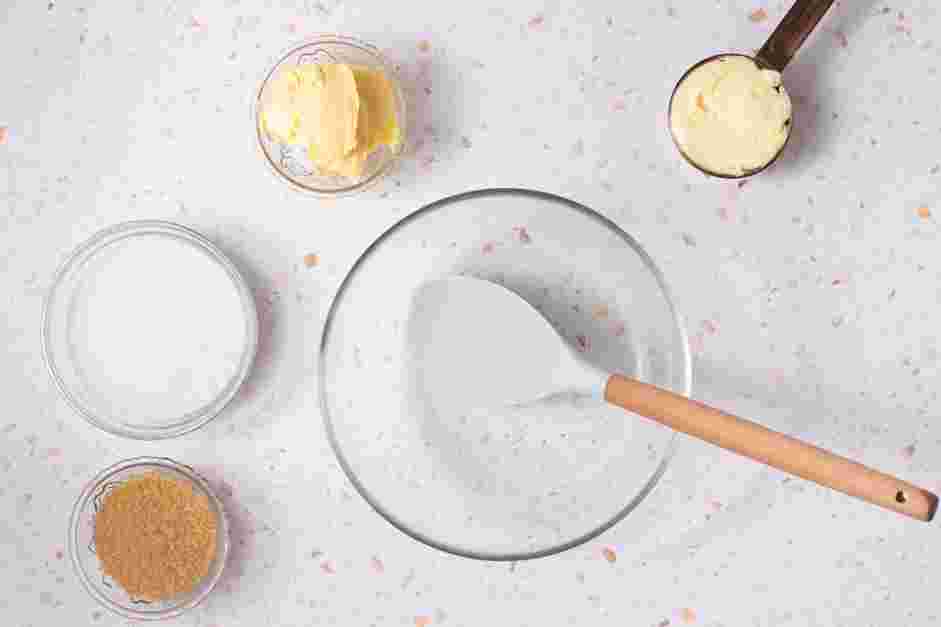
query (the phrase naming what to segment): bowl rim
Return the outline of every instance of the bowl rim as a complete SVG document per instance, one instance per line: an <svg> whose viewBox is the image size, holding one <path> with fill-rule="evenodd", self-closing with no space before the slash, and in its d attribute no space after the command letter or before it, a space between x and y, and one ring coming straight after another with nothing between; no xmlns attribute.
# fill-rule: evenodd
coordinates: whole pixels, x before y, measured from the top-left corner
<svg viewBox="0 0 941 627"><path fill-rule="evenodd" d="M161 220L135 220L116 224L98 231L75 248L57 269L44 299L41 317L41 342L43 359L47 370L60 395L73 410L90 424L111 434L138 440L157 440L178 437L202 427L218 415L233 399L251 371L258 348L259 336L258 315L254 297L244 277L235 265L217 245L195 230L173 222ZM204 406L204 410L171 425L157 428L133 427L112 421L92 411L73 394L60 373L52 344L52 310L56 305L58 292L66 276L81 263L115 242L138 235L177 236L200 248L227 273L238 291L244 316L248 327L237 373L229 382L216 399Z"/></svg>
<svg viewBox="0 0 941 627"><path fill-rule="evenodd" d="M683 389L673 390L687 397L691 397L693 380L691 352L686 324L663 274L650 256L635 239L609 218L582 204L562 196L542 191L523 188L500 187L472 190L452 195L432 202L398 220L374 240L356 260L338 287L325 319L318 356L318 388L322 416L328 440L340 467L352 485L369 506L394 527L411 538L432 548L461 557L492 562L523 561L555 555L593 540L624 519L650 494L665 472L677 449L679 437L675 432L670 436L659 464L642 489L635 495L610 519L577 537L557 545L530 551L498 552L476 551L438 540L413 529L391 512L385 509L356 476L339 443L330 413L326 377L326 354L331 330L344 295L360 267L385 240L421 217L452 204L470 199L504 195L519 195L559 203L599 223L621 238L637 255L655 279L672 314L674 330L680 339L679 348L683 358Z"/></svg>
<svg viewBox="0 0 941 627"><path fill-rule="evenodd" d="M229 516L222 501L207 480L192 467L166 457L139 456L120 461L102 470L86 484L76 501L70 514L68 545L72 566L84 589L104 608L126 618L140 620L161 620L175 617L200 604L212 591L221 579L228 561L231 545ZM78 537L82 514L89 500L93 498L99 487L116 473L137 467L158 470L162 468L168 468L183 475L204 493L219 513L216 556L221 565L216 572L211 574L203 590L185 602L160 612L137 612L113 601L92 585L88 573L81 565Z"/></svg>
<svg viewBox="0 0 941 627"><path fill-rule="evenodd" d="M353 195L368 189L391 172L405 151L408 138L408 104L399 74L394 66L378 47L366 41L347 35L340 34L322 33L297 41L282 49L278 54L271 57L263 72L259 74L256 85L252 92L250 103L250 121L253 127L253 149L266 165L266 169L277 179L287 184L293 190L309 196L324 198L339 198ZM392 152L391 156L371 175L348 186L333 190L314 188L303 184L285 175L265 150L263 143L263 133L260 122L261 97L265 87L275 72L287 58L304 48L324 44L330 44L354 47L372 56L390 79L397 102L398 124L400 131L400 140L398 148Z"/></svg>

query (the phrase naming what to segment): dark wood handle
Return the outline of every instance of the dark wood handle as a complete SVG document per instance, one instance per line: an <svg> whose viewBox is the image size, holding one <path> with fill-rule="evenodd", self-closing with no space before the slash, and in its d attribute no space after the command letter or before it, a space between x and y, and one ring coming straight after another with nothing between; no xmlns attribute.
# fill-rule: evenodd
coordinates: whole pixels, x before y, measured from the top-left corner
<svg viewBox="0 0 941 627"><path fill-rule="evenodd" d="M756 55L756 59L763 65L779 72L783 70L832 4L834 0L797 0Z"/></svg>
<svg viewBox="0 0 941 627"><path fill-rule="evenodd" d="M679 431L791 474L919 520L931 521L937 508L939 498L929 491L812 445L657 387L618 375L611 375L604 390L606 401Z"/></svg>

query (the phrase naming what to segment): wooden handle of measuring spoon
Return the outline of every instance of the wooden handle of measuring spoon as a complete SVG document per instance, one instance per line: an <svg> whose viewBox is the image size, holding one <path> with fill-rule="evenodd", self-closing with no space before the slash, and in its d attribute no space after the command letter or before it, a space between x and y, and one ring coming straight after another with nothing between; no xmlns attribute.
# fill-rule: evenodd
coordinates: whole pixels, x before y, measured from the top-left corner
<svg viewBox="0 0 941 627"><path fill-rule="evenodd" d="M796 0L756 55L760 64L780 72L784 69L833 3L833 0Z"/></svg>
<svg viewBox="0 0 941 627"><path fill-rule="evenodd" d="M663 389L618 375L612 375L607 381L605 392L606 401L679 431L791 474L922 521L931 521L937 508L939 498L931 492L843 457L741 418L731 415Z"/></svg>

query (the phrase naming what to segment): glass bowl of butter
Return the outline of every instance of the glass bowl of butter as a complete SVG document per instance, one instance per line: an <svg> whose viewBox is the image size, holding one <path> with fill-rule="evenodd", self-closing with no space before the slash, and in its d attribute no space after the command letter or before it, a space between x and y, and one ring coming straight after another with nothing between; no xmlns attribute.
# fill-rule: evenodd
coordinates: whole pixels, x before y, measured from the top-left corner
<svg viewBox="0 0 941 627"><path fill-rule="evenodd" d="M374 46L346 36L323 35L295 45L281 54L263 77L252 101L252 114L258 148L264 160L276 175L296 189L322 196L342 196L360 191L376 181L390 170L404 150L406 134L406 110L404 94L394 69Z"/></svg>

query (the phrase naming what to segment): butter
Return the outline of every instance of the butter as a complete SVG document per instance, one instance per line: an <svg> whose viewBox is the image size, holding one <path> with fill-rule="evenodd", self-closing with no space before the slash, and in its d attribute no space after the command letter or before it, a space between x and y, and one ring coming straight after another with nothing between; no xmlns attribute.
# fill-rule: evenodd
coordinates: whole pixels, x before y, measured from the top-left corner
<svg viewBox="0 0 941 627"><path fill-rule="evenodd" d="M397 147L401 139L396 113L395 93L391 83L383 71L365 67L331 63L327 64L308 64L284 70L273 79L261 115L262 126L270 136L280 142L307 146L309 158L316 168L324 174L354 178L361 176L369 155L382 146Z"/></svg>
<svg viewBox="0 0 941 627"><path fill-rule="evenodd" d="M296 108L293 104L295 95L300 88L300 74L295 70L287 70L277 75L272 81L268 97L268 101L261 114L261 122L267 133L274 139L283 143L295 143L297 138L297 129L300 123L300 119L295 110Z"/></svg>
<svg viewBox="0 0 941 627"><path fill-rule="evenodd" d="M359 124L360 132L360 147L371 152L381 145L396 146L400 143L400 131L396 118L394 90L391 83L385 73L363 67L354 67L353 72L363 108L361 108Z"/></svg>
<svg viewBox="0 0 941 627"><path fill-rule="evenodd" d="M672 99L670 121L672 133L680 149L694 163L707 171L730 176L741 176L765 166L776 156L787 140L791 115L791 102L782 84L780 72L759 68L752 59L741 56L729 55L712 60L694 69L682 80Z"/></svg>

